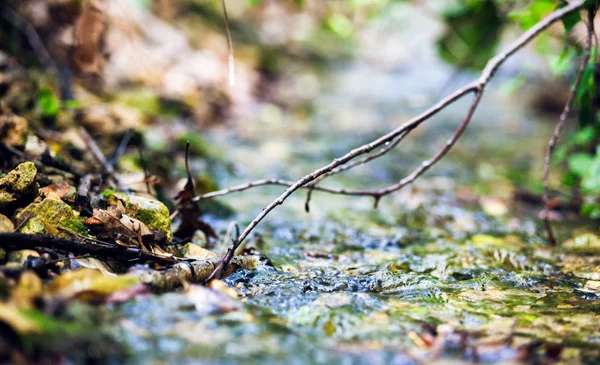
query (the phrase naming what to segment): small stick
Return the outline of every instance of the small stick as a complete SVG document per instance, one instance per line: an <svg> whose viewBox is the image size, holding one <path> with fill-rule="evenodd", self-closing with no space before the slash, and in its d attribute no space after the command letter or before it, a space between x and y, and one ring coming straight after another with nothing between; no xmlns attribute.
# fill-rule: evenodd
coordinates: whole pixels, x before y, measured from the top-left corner
<svg viewBox="0 0 600 365"><path fill-rule="evenodd" d="M121 140L119 145L112 158L109 164L114 167L117 166L118 163L120 159L125 152L128 145L133 135L133 130L128 128Z"/></svg>
<svg viewBox="0 0 600 365"><path fill-rule="evenodd" d="M387 144L384 148L380 149L377 153L372 154L362 159L356 161L352 161L333 170L330 173L326 174L307 186L308 190L307 196L305 202L305 211L308 213L310 209L309 206L313 191L319 182L328 176L341 173L342 172L367 163L380 157L386 154L397 146L411 130L407 130L392 142ZM378 198L375 196L376 202L375 207L377 207Z"/></svg>
<svg viewBox="0 0 600 365"><path fill-rule="evenodd" d="M96 159L102 166L105 171L112 176L113 176L117 183L119 190L125 190L125 186L122 182L119 176L112 165L109 163L97 144L84 127L80 126L78 129L79 133L84 140L86 144Z"/></svg>
<svg viewBox="0 0 600 365"><path fill-rule="evenodd" d="M221 0L226 33L228 50L229 84L230 87L233 87L235 83L235 62L233 44L229 25L229 21L227 9L226 5L225 0Z"/></svg>
<svg viewBox="0 0 600 365"><path fill-rule="evenodd" d="M78 208L82 209L88 206L90 202L89 193L91 186L92 181L94 178L94 174L86 174L80 179L75 200L75 204Z"/></svg>
<svg viewBox="0 0 600 365"><path fill-rule="evenodd" d="M144 157L143 148L143 142L138 145L138 150L140 161L140 163L142 167L144 175L144 179L147 191L148 194L152 194L149 175L148 172L146 162Z"/></svg>
<svg viewBox="0 0 600 365"><path fill-rule="evenodd" d="M549 190L549 177L551 157L553 153L561 133L564 127L575 100L576 93L580 85L584 71L590 59L594 33L594 21L595 11L588 11L588 17L587 28L588 32L584 55L578 68L573 85L570 91L568 99L560 116L551 138L547 146L544 161L544 167L543 182L544 190L542 198L544 205L541 215L543 219L549 242L554 246L557 242L552 229L548 214Z"/></svg>

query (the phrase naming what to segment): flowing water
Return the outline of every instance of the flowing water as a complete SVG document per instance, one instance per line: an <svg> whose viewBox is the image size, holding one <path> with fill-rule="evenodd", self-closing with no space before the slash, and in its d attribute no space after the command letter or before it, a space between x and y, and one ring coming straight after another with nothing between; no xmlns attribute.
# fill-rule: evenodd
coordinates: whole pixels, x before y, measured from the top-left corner
<svg viewBox="0 0 600 365"><path fill-rule="evenodd" d="M305 192L299 192L270 214L248 239L248 245L261 251L275 266L237 272L225 280L241 299L226 310L221 303L199 306L189 294L173 293L134 300L112 308L108 313L117 325L114 330L121 342L131 348L131 363L252 363L409 364L439 356L446 360L494 363L519 358L519 346L531 346L531 359L551 357L556 344L562 344L561 361L592 363L600 359L599 243L582 238L570 246L553 248L545 244L536 209L511 202L515 183L539 187L543 150L556 118L536 115L528 105L536 87L524 87L509 94L502 92L516 72L535 77L541 61L529 50L507 63L490 87L476 113L471 126L449 155L414 184L400 192L383 198L376 210L370 198L333 196L315 191L308 215L304 210ZM235 164L235 173L221 173L218 184L227 186L265 177L297 178L406 121L449 92L475 78L476 74L458 73L437 58L433 45L441 24L413 8L401 6L360 34L358 57L334 64L323 76L308 68L290 76L290 87L297 87L311 102L311 115L288 112L268 103L237 121L234 128L213 129L208 137L222 152L224 160ZM462 119L470 102L465 98L422 125L393 152L374 162L325 181L326 185L355 188L375 188L395 183L441 147ZM230 219L214 218L210 222L222 232L232 218L244 226L284 189L280 187L262 187L220 198L238 213ZM437 326L439 349L428 347L422 336ZM560 230L561 241L581 232L579 228ZM538 348L531 344L544 340Z"/></svg>

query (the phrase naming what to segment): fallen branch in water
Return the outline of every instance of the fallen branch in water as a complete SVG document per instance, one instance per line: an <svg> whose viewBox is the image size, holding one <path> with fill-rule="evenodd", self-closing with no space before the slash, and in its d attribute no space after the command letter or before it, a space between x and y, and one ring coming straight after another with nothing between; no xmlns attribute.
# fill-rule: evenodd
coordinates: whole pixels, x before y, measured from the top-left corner
<svg viewBox="0 0 600 365"><path fill-rule="evenodd" d="M210 281L209 277L214 270L219 266L221 260L217 258L212 259L182 262L173 265L163 270L153 270L145 271L140 274L140 279L142 283L148 285L153 291L160 292L170 291L179 287L185 282L194 283L204 283ZM222 272L222 276L227 276L240 269L252 270L258 267L264 259L262 256L252 255L246 256L237 256L233 258L227 268Z"/></svg>
<svg viewBox="0 0 600 365"><path fill-rule="evenodd" d="M543 183L544 189L542 198L544 205L541 215L545 226L549 242L553 245L556 245L556 241L549 219L549 182L550 160L562 131L566 123L567 118L572 108L575 99L576 93L581 83L584 71L590 59L593 38L594 34L594 21L595 11L589 11L587 22L587 37L584 55L579 66L572 86L569 95L568 99L560 116L552 136L547 146L544 161L544 166Z"/></svg>
<svg viewBox="0 0 600 365"><path fill-rule="evenodd" d="M465 117L444 147L431 158L425 161L409 175L395 184L378 190L344 190L346 195L364 195L374 197L376 206L382 196L390 194L401 189L411 183L441 159L453 146L460 137L468 125L477 107L485 89L499 67L510 57L551 25L565 16L584 7L584 0L575 0L548 15L510 44L508 48L490 60L486 65L478 79L448 96L420 115L383 136L367 144L361 146L340 157L335 159L330 163L304 176L293 183L275 200L268 205L251 221L231 247L210 276L217 279L227 266L237 248L266 216L278 206L282 204L295 191L324 176L331 175L337 168L346 164L357 157L370 152L405 135L449 105L469 93L476 93ZM391 148L377 154L375 158L385 155ZM323 188L316 185L308 187L312 189ZM257 186L249 183L246 188ZM235 191L232 189L225 189L229 192ZM239 187L236 191L241 191Z"/></svg>

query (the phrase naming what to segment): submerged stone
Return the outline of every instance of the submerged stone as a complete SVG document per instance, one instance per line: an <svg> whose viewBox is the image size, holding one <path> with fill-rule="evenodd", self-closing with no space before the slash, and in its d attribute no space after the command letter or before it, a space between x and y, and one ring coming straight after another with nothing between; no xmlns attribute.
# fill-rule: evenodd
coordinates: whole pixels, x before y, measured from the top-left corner
<svg viewBox="0 0 600 365"><path fill-rule="evenodd" d="M150 198L137 195L131 195L111 190L107 190L102 193L102 197L106 200L109 205L115 205L120 201L126 209L125 214L142 222L148 226L148 228L158 230L164 233L167 242L170 242L172 238L170 214L168 208L160 201Z"/></svg>
<svg viewBox="0 0 600 365"><path fill-rule="evenodd" d="M14 170L10 171L7 175L0 179L0 208L3 208L13 203L22 198L35 197L38 192L39 186L35 179L36 178L37 170L35 166L32 162L26 162L17 166Z"/></svg>

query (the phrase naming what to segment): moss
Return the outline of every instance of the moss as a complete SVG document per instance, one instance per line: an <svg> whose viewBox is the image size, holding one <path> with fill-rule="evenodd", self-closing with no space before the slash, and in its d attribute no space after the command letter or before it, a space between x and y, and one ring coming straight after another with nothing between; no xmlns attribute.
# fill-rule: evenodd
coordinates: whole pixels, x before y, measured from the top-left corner
<svg viewBox="0 0 600 365"><path fill-rule="evenodd" d="M118 191L111 189L107 189L100 193L101 197L106 200L109 200L114 194L118 193ZM110 204L110 201L109 202Z"/></svg>
<svg viewBox="0 0 600 365"><path fill-rule="evenodd" d="M24 162L8 173L7 175L0 179L0 208L5 207L24 197L32 197L38 194L39 184L36 181L37 170L33 162Z"/></svg>
<svg viewBox="0 0 600 365"><path fill-rule="evenodd" d="M46 233L61 237L66 236L67 238L68 234L61 232L59 228L64 226L68 222L78 221L71 207L60 199L51 198L47 198L42 201L31 204L17 214L16 219L17 223L27 220L19 231L23 233L38 234Z"/></svg>
<svg viewBox="0 0 600 365"><path fill-rule="evenodd" d="M72 219L74 220L70 220L63 222L62 226L73 232L83 236L89 236L89 232L87 228L80 219Z"/></svg>

